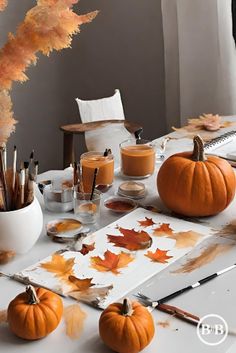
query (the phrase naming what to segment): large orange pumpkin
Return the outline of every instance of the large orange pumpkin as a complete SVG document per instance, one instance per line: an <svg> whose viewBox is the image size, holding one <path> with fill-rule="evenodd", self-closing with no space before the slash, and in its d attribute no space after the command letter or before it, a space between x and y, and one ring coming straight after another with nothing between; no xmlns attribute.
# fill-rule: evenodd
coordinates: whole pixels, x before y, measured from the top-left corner
<svg viewBox="0 0 236 353"><path fill-rule="evenodd" d="M227 161L215 156L209 156L205 157L204 153L203 140L198 136L194 136L194 148L193 152L185 152L172 155L163 163L159 171L157 179L157 186L160 197L165 205L171 210L179 214L187 216L209 216L217 214L226 208L233 199L235 193L236 181L233 169Z"/></svg>
<svg viewBox="0 0 236 353"><path fill-rule="evenodd" d="M39 288L35 289L31 286L28 286L25 292L18 295L9 304L7 313L9 326L13 333L22 338L29 340L33 340L45 337L57 327L61 319L63 311L63 304L61 298L56 294L44 288Z"/></svg>
<svg viewBox="0 0 236 353"><path fill-rule="evenodd" d="M137 353L139 352L150 343L154 335L155 329L152 316L148 310L138 302L131 303L128 299L124 299L123 304L119 303L113 303L106 308L101 315L99 322L99 332L102 339L107 346L116 352L121 353Z"/></svg>

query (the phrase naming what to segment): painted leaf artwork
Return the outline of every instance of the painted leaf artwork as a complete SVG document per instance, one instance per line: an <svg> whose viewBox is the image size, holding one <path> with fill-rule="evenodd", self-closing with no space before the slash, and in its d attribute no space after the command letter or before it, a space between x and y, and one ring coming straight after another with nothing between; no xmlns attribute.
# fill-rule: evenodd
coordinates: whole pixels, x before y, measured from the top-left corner
<svg viewBox="0 0 236 353"><path fill-rule="evenodd" d="M172 235L173 233L173 229L170 228L170 224L166 223L162 223L161 225L153 230L153 235L160 236Z"/></svg>
<svg viewBox="0 0 236 353"><path fill-rule="evenodd" d="M148 227L154 225L155 223L152 218L145 217L145 220L138 221L139 225L142 227Z"/></svg>
<svg viewBox="0 0 236 353"><path fill-rule="evenodd" d="M139 286L187 254L194 248L200 245L202 241L214 233L208 226L175 218L159 213L155 213L142 208L137 208L115 222L89 235L81 241L79 250L69 250L59 254L53 254L35 264L16 274L20 278L24 277L29 281L56 291L66 296L71 297L80 302L84 302L103 309L113 302L118 301L132 290Z"/></svg>
<svg viewBox="0 0 236 353"><path fill-rule="evenodd" d="M95 248L95 243L91 243L93 244L82 244L82 249L81 247L80 253L85 256L86 255L91 251L93 251Z"/></svg>
<svg viewBox="0 0 236 353"><path fill-rule="evenodd" d="M90 283L92 282L93 278L86 278L80 279L72 275L71 274L68 278L71 283L75 286L76 290L80 291L84 291L90 288L90 287L94 286L94 283Z"/></svg>
<svg viewBox="0 0 236 353"><path fill-rule="evenodd" d="M74 274L74 272L73 267L75 263L75 258L71 258L67 260L61 255L56 253L51 256L51 260L47 262L43 263L40 264L41 267L49 272L54 273L56 277L57 277L61 280L68 282L68 278L69 276Z"/></svg>
<svg viewBox="0 0 236 353"><path fill-rule="evenodd" d="M74 276L69 276L69 280L72 284L71 288L67 293L69 296L79 301L82 301L91 303L95 306L97 307L99 305L99 301L103 299L104 298L106 298L109 292L113 287L113 285L97 285L94 283L92 283L93 278L88 278L80 279Z"/></svg>
<svg viewBox="0 0 236 353"><path fill-rule="evenodd" d="M94 257L91 257L91 266L95 269L99 271L104 272L110 271L116 275L120 273L120 269L128 266L129 263L134 260L134 257L129 254L122 252L118 254L115 254L108 250L104 253L104 259L98 256Z"/></svg>
<svg viewBox="0 0 236 353"><path fill-rule="evenodd" d="M157 248L155 252L149 251L144 255L154 262L164 263L168 263L168 260L172 258L174 256L168 256L167 254L169 250L161 250Z"/></svg>
<svg viewBox="0 0 236 353"><path fill-rule="evenodd" d="M131 251L139 250L148 248L150 247L152 243L152 239L149 234L145 231L141 230L142 231L135 231L135 229L128 229L120 227L118 227L119 232L124 235L122 236L111 235L107 235L109 242L113 243L116 247L122 247L127 249Z"/></svg>

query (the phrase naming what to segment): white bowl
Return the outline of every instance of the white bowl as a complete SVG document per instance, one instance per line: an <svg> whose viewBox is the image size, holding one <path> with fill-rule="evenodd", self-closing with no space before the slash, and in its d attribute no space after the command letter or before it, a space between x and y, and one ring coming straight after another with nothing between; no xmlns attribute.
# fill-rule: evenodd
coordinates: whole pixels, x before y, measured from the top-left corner
<svg viewBox="0 0 236 353"><path fill-rule="evenodd" d="M15 252L21 254L28 252L33 246L39 237L42 230L43 224L43 216L41 208L39 203L36 196L31 204L21 209L13 211L4 212L0 212L0 251L8 251L10 250Z"/></svg>

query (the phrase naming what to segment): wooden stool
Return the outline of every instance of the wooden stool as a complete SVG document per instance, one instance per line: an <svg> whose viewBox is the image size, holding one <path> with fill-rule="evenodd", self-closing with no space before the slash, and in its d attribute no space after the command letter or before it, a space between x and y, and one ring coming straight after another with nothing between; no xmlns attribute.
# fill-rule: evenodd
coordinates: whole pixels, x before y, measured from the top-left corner
<svg viewBox="0 0 236 353"><path fill-rule="evenodd" d="M64 133L63 150L63 164L64 168L68 167L71 163L75 161L74 142L74 134L83 134L87 131L91 131L111 124L118 123L124 123L125 128L131 133L136 133L134 132L142 128L139 124L125 120L102 120L100 121L91 122L87 123L71 124L61 126L60 129Z"/></svg>

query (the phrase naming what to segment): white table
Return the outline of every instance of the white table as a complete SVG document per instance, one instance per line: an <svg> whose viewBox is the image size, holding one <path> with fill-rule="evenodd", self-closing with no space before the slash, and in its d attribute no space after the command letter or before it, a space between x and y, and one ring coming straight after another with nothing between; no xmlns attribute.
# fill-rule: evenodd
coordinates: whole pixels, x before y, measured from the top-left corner
<svg viewBox="0 0 236 353"><path fill-rule="evenodd" d="M98 332L98 320L101 312L84 304L80 305L87 314L84 329L80 339L72 340L66 336L63 320L55 331L47 337L41 340L30 342L23 341L13 336L5 326L0 326L0 352L19 353L26 353L41 352L45 353L60 352L107 353L111 352L100 340ZM231 328L236 328L235 314L236 310L236 269L188 293L182 295L168 303L178 306L201 317L210 313L221 314ZM195 327L155 310L153 314L156 326L156 333L152 343L142 352L149 353L169 353L178 352L205 353L211 352L218 353L226 353L236 340L230 335L223 344L215 347L206 346L198 339ZM219 256L212 262L189 274L172 274L173 269L178 267L182 259L157 275L142 286L141 290L152 297L157 298L185 285L190 284L201 278L236 262L236 245L225 255ZM44 226L42 234L34 247L25 255L18 255L9 263L1 267L1 271L8 273L14 273L42 259L63 246L63 245L54 243L47 237ZM25 289L23 285L7 278L0 277L1 292L0 297L0 309L7 308L8 302ZM236 198L227 209L217 216L209 218L205 221L214 228L218 228L236 218ZM148 193L142 203L155 205L163 208L156 190L156 176L159 165L157 163L157 170L153 176L143 181L147 187ZM168 156L176 151L192 149L192 143L190 139L168 141L166 152ZM101 227L106 225L116 220L117 216L102 207L101 212ZM104 194L104 198L115 193L123 178L118 173L113 186L108 193ZM44 211L44 222L54 219L59 215ZM158 325L158 321L166 321L170 323L169 327L165 328ZM53 172L41 175L41 179L50 178ZM68 305L75 301L65 298L63 304ZM223 238L222 242L230 242L230 240ZM212 237L209 241L216 241Z"/></svg>

